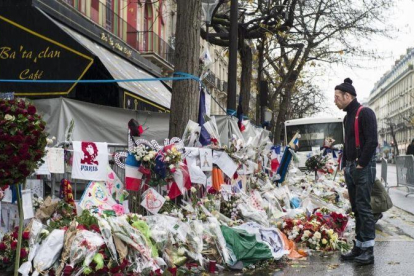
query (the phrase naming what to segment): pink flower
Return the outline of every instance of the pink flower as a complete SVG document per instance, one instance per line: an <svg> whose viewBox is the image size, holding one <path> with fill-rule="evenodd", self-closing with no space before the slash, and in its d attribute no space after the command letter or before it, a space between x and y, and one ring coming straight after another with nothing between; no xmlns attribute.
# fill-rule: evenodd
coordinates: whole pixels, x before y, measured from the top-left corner
<svg viewBox="0 0 414 276"><path fill-rule="evenodd" d="M124 208L123 206L119 204L116 204L112 206L112 208L118 216L120 216L124 214L125 212Z"/></svg>

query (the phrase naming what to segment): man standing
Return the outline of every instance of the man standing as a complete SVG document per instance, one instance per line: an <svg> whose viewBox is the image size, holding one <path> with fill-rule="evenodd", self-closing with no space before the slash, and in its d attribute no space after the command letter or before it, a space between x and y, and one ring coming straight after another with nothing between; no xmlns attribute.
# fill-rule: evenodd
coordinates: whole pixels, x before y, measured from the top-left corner
<svg viewBox="0 0 414 276"><path fill-rule="evenodd" d="M346 165L345 170L345 178L353 213L354 211L356 222L356 229L355 227L356 238L353 249L348 253L340 255L342 260L352 260L360 264L370 264L374 263L375 223L371 207L371 192L375 179L376 173L375 152L378 144L377 131L377 123L375 114L370 108L366 107L360 109L361 105L356 98L356 91L352 84L352 79L346 78L343 83L335 87L335 104L338 108L347 112L344 119L345 135L345 144L343 152L343 159L342 164ZM355 121L358 112L358 128L360 147L356 145Z"/></svg>

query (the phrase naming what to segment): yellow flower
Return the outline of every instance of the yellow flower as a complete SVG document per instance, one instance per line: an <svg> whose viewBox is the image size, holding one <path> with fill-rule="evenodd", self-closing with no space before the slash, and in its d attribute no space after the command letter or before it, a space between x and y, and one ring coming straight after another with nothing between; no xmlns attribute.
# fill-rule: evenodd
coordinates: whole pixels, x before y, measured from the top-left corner
<svg viewBox="0 0 414 276"><path fill-rule="evenodd" d="M327 244L327 241L324 237L322 240L322 244L324 245Z"/></svg>

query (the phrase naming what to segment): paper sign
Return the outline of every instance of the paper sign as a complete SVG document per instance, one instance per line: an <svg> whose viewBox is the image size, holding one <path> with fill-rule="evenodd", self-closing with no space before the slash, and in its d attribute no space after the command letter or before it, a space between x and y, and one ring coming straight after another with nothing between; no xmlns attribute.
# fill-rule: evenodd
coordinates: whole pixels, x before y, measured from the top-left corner
<svg viewBox="0 0 414 276"><path fill-rule="evenodd" d="M60 148L48 148L47 151L47 158L46 156L47 161L48 169L50 173L54 173L63 174L64 172L64 149Z"/></svg>
<svg viewBox="0 0 414 276"><path fill-rule="evenodd" d="M143 195L143 201L141 202L141 206L142 206L148 211L153 214L157 214L163 205L165 201L165 198L152 188L149 188Z"/></svg>
<svg viewBox="0 0 414 276"><path fill-rule="evenodd" d="M72 169L72 179L79 179L101 181L106 181L107 177L108 155L108 150L107 143L99 143L80 141L73 141L73 145L74 155Z"/></svg>
<svg viewBox="0 0 414 276"><path fill-rule="evenodd" d="M222 195L224 200L227 201L229 201L230 198L232 193L232 187L231 185L223 184L220 187L220 191Z"/></svg>
<svg viewBox="0 0 414 276"><path fill-rule="evenodd" d="M232 178L237 169L237 164L230 158L226 152L223 152L220 157L217 161L216 163L225 174L230 178Z"/></svg>
<svg viewBox="0 0 414 276"><path fill-rule="evenodd" d="M312 147L312 154L313 156L318 155L322 154L321 153L320 147L318 146L314 146L316 147Z"/></svg>
<svg viewBox="0 0 414 276"><path fill-rule="evenodd" d="M247 165L243 165L245 170L245 174L253 174L255 169L257 169L257 164L251 161L247 161L246 164Z"/></svg>
<svg viewBox="0 0 414 276"><path fill-rule="evenodd" d="M79 206L83 209L91 210L92 209L100 214L104 210L114 210L114 205L118 206L117 202L111 196L103 183L97 182L90 182L88 186L85 190L80 201Z"/></svg>
<svg viewBox="0 0 414 276"><path fill-rule="evenodd" d="M106 187L109 193L114 199L120 203L122 203L124 199L124 185L114 171L108 166L107 168L108 172L107 177L105 184Z"/></svg>
<svg viewBox="0 0 414 276"><path fill-rule="evenodd" d="M24 220L29 219L34 217L34 213L32 201L32 194L30 189L25 189L27 190L22 190L22 202L23 208Z"/></svg>
<svg viewBox="0 0 414 276"><path fill-rule="evenodd" d="M35 194L39 197L43 198L44 196L44 187L43 180L41 179L26 179L26 188L32 191L32 195Z"/></svg>
<svg viewBox="0 0 414 276"><path fill-rule="evenodd" d="M199 161L199 154L200 152L198 148L193 148L187 147L189 148L185 148L185 149L188 154L186 158L187 162L188 169L190 177L192 183L202 184L205 185L207 180L206 176L200 167L198 166L197 161Z"/></svg>
<svg viewBox="0 0 414 276"><path fill-rule="evenodd" d="M206 185L207 191L211 186L212 188L212 176L210 176L212 175L208 176L206 181Z"/></svg>
<svg viewBox="0 0 414 276"><path fill-rule="evenodd" d="M3 197L2 202L9 203L13 202L12 201L12 192L10 188L10 185L4 192L4 199Z"/></svg>
<svg viewBox="0 0 414 276"><path fill-rule="evenodd" d="M204 148L206 149L201 148L200 150L199 148L200 157L200 161L201 169L204 171L212 171L213 165L212 167L213 161L212 149L210 149Z"/></svg>
<svg viewBox="0 0 414 276"><path fill-rule="evenodd" d="M35 172L36 175L50 175L50 172L48 167L47 160L46 156L45 155L42 159L44 162L43 163Z"/></svg>

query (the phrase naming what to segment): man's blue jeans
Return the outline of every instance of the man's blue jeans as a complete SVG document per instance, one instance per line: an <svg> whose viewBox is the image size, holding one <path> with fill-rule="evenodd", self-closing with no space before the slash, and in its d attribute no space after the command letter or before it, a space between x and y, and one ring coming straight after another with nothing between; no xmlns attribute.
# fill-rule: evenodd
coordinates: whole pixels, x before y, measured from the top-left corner
<svg viewBox="0 0 414 276"><path fill-rule="evenodd" d="M374 158L367 166L361 169L356 169L356 162L347 162L345 170L345 179L347 186L352 209L355 215L356 225L355 231L356 233L356 246L361 248L372 247L375 243L375 221L372 213L371 204L371 193L376 175L376 164Z"/></svg>

